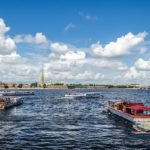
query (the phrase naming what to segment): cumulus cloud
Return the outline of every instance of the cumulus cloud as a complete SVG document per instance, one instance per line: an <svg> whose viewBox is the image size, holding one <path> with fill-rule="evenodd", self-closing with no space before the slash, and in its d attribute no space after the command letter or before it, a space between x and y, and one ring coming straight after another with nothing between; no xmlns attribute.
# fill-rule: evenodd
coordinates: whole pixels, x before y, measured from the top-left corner
<svg viewBox="0 0 150 150"><path fill-rule="evenodd" d="M51 60L55 60L60 58L59 54L52 52L49 54L49 57Z"/></svg>
<svg viewBox="0 0 150 150"><path fill-rule="evenodd" d="M124 78L129 79L135 79L144 78L145 77L145 73L140 71L137 71L135 67L132 67L125 73Z"/></svg>
<svg viewBox="0 0 150 150"><path fill-rule="evenodd" d="M16 46L14 41L13 40L13 39L2 36L0 36L0 54L2 55L6 55L10 54L15 51L16 51Z"/></svg>
<svg viewBox="0 0 150 150"><path fill-rule="evenodd" d="M69 31L68 30L78 27L74 24L70 23L71 24L66 25L64 29L65 31Z"/></svg>
<svg viewBox="0 0 150 150"><path fill-rule="evenodd" d="M47 43L47 39L45 35L42 34L44 33L36 33L35 37L35 41L37 44L46 43Z"/></svg>
<svg viewBox="0 0 150 150"><path fill-rule="evenodd" d="M29 34L25 35L18 35L14 37L15 42L18 43L25 42L29 43L42 44L47 44L48 42L47 38L46 37L43 33L39 32L40 33L37 33L33 36Z"/></svg>
<svg viewBox="0 0 150 150"><path fill-rule="evenodd" d="M13 53L12 53L8 55L0 55L0 62L2 66L2 63L6 64L6 63L11 65L14 64L21 63L19 62L24 60L20 59L21 58L20 55L15 52Z"/></svg>
<svg viewBox="0 0 150 150"><path fill-rule="evenodd" d="M19 54L13 53L9 55L0 55L0 67L1 81L6 82L17 82L15 83L24 82L29 82L37 80L37 76L38 68L39 67L35 66L29 62L26 58L22 58Z"/></svg>
<svg viewBox="0 0 150 150"><path fill-rule="evenodd" d="M77 82L77 80L83 80L83 82L92 81L90 82L102 81L105 77L105 76L101 70L110 68L110 70L116 69L114 70L119 71L126 70L129 68L125 64L117 60L113 60L101 59L89 57L87 59L86 52L85 53L84 49L75 47L71 45L69 45L62 43L57 42L54 44L55 43L51 43L51 49L52 51L49 56L51 58L49 62L45 65L47 69L46 68L47 75L48 73L47 77L51 80L52 75L53 73L54 78L58 80L60 78L67 81L72 80L72 82ZM83 78L84 76L84 80Z"/></svg>
<svg viewBox="0 0 150 150"><path fill-rule="evenodd" d="M11 29L6 26L4 21L0 18L0 72L2 81L11 82L30 82L39 81L40 71L41 64L44 68L46 77L46 81L68 82L73 83L95 83L100 84L120 82L137 81L148 81L150 74L150 60L144 60L143 58L147 49L146 45L142 43L145 39L147 33L143 32L138 34L129 33L119 38L115 41L109 43L104 46L101 45L100 42L93 44L89 47L81 48L83 47L78 47L65 43L55 41L53 42L47 39L47 37L41 32L36 33L35 35L27 34L18 35L13 39L6 33ZM134 48L138 54L134 54L141 57L135 62L132 67L127 61L125 56L123 60L118 56L123 56L131 53ZM23 43L24 41L28 47L28 44L33 44L32 48L37 47L32 51L32 55L27 54L25 50L22 54L21 50L17 52L16 49L18 43ZM44 45L45 53L40 52L35 49ZM70 25L65 29L68 30L74 26ZM87 19L91 20L91 17L87 15ZM131 59L133 58L133 55L130 55ZM138 50L136 49L138 45Z"/></svg>
<svg viewBox="0 0 150 150"><path fill-rule="evenodd" d="M68 60L72 61L70 60L82 60L86 58L86 54L82 48L78 48L71 45L66 44L58 42L55 42L50 44L51 53L49 55L50 59L55 59Z"/></svg>
<svg viewBox="0 0 150 150"><path fill-rule="evenodd" d="M60 59L73 60L78 60L85 59L86 56L84 52L78 51L76 52L70 51L65 54L60 56Z"/></svg>
<svg viewBox="0 0 150 150"><path fill-rule="evenodd" d="M146 61L141 58L140 58L135 62L135 66L138 70L149 71L150 71L150 60L148 60Z"/></svg>
<svg viewBox="0 0 150 150"><path fill-rule="evenodd" d="M59 43L60 42L55 42L50 44L50 48L54 53L63 54L69 51L70 48L69 47L67 44Z"/></svg>
<svg viewBox="0 0 150 150"><path fill-rule="evenodd" d="M129 33L124 36L123 36L119 38L114 42L111 42L103 47L100 43L100 42L95 43L97 44L93 44L92 43L91 48L93 52L96 56L105 57L116 57L125 55L130 53L134 47L138 45L143 42L145 37L146 37L147 33L145 32L139 33L135 35L130 32Z"/></svg>
<svg viewBox="0 0 150 150"><path fill-rule="evenodd" d="M63 82L67 82L65 81L69 82L67 81L74 82L82 82L89 79L93 79L94 77L93 73L91 71L85 70L86 71L76 72L67 71L55 72L47 72L47 76L52 79L55 75L55 81L61 80Z"/></svg>
<svg viewBox="0 0 150 150"><path fill-rule="evenodd" d="M4 82L29 82L33 79L34 81L35 77L35 73L36 73L38 69L37 67L33 67L33 64L30 63L27 59L28 58L23 58L18 52L17 54L16 47L17 47L15 43L14 39L7 35L7 33L10 29L11 28L7 27L3 19L1 17L0 19L0 70L1 78L0 80ZM37 35L37 40L39 40L38 37Z"/></svg>
<svg viewBox="0 0 150 150"><path fill-rule="evenodd" d="M3 19L1 17L0 20L0 35L3 35L11 29L8 27L6 27L6 25Z"/></svg>
<svg viewBox="0 0 150 150"><path fill-rule="evenodd" d="M127 65L122 63L122 62L115 60L108 60L102 59L98 60L100 59L95 60L97 59L93 59L87 62L90 63L92 66L102 68L110 68L120 70L127 70L128 68L128 66Z"/></svg>
<svg viewBox="0 0 150 150"><path fill-rule="evenodd" d="M95 77L93 78L96 80L97 80L101 79L105 77L104 74L100 73L96 73Z"/></svg>
<svg viewBox="0 0 150 150"><path fill-rule="evenodd" d="M24 63L24 65L21 61L21 64L17 63L15 65L4 63L1 64L0 67L1 81L6 82L23 83L29 83L34 81L38 81L38 77L39 71L37 67L38 66L34 66L28 63Z"/></svg>
<svg viewBox="0 0 150 150"><path fill-rule="evenodd" d="M6 34L9 30L10 28L6 26L4 21L1 17L0 20L0 55L8 55L15 52L16 50L16 46L14 40L11 38L6 36Z"/></svg>
<svg viewBox="0 0 150 150"><path fill-rule="evenodd" d="M93 73L90 71L85 70L84 72L80 73L79 73L75 75L74 76L76 80L83 80L92 78Z"/></svg>

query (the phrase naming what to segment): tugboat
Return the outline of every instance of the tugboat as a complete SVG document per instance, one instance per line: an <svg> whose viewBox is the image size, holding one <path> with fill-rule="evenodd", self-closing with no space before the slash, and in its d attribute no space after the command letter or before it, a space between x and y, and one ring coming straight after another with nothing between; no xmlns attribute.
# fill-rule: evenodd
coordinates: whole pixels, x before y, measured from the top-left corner
<svg viewBox="0 0 150 150"><path fill-rule="evenodd" d="M0 96L21 96L34 95L34 92L32 91L1 91L0 94Z"/></svg>
<svg viewBox="0 0 150 150"><path fill-rule="evenodd" d="M1 96L0 101L0 110L4 110L15 106L21 105L23 102L22 98L18 97L17 98L13 97L12 99L12 97L8 97L2 98Z"/></svg>
<svg viewBox="0 0 150 150"><path fill-rule="evenodd" d="M140 102L133 102L122 100L119 100L115 101L109 101L108 104L108 113L112 115L114 115L122 119L127 121L132 124L134 129L139 131L150 132L150 107L144 106L144 104Z"/></svg>

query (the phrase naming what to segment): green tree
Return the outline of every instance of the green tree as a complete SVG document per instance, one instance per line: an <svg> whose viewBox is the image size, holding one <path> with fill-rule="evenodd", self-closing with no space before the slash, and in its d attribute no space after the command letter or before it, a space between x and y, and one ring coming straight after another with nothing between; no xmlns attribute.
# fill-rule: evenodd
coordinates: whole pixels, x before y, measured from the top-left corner
<svg viewBox="0 0 150 150"><path fill-rule="evenodd" d="M22 88L23 86L22 82L20 85L19 83L17 87L19 88Z"/></svg>
<svg viewBox="0 0 150 150"><path fill-rule="evenodd" d="M30 85L31 89L33 87L37 87L38 85L38 83L36 82L32 83Z"/></svg>
<svg viewBox="0 0 150 150"><path fill-rule="evenodd" d="M8 85L6 84L5 83L4 88L8 88Z"/></svg>

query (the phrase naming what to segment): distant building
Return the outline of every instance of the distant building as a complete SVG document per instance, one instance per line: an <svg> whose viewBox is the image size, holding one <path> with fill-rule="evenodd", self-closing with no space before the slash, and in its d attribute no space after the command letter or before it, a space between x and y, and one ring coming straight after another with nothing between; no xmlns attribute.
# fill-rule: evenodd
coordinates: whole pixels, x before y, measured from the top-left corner
<svg viewBox="0 0 150 150"><path fill-rule="evenodd" d="M15 84L13 83L4 83L0 82L0 88L14 88L15 86Z"/></svg>
<svg viewBox="0 0 150 150"><path fill-rule="evenodd" d="M0 88L5 88L5 84L1 82L0 83Z"/></svg>
<svg viewBox="0 0 150 150"><path fill-rule="evenodd" d="M8 88L14 88L15 86L15 84L13 83L8 83L4 85Z"/></svg>
<svg viewBox="0 0 150 150"><path fill-rule="evenodd" d="M23 83L22 88L30 88L30 84L24 84Z"/></svg>

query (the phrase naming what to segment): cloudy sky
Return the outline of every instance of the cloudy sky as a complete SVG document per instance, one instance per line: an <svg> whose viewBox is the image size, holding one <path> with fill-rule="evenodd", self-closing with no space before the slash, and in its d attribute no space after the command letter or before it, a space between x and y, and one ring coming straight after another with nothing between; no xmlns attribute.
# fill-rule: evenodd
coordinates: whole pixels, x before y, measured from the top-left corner
<svg viewBox="0 0 150 150"><path fill-rule="evenodd" d="M31 0L0 0L0 81L7 82L25 83L39 81L40 71L42 67L44 68L46 81L73 83L86 83L109 84L139 83L144 84L150 84L150 31L150 10L149 8L150 2L145 0L95 0L71 0L37 0L39 1Z"/></svg>

